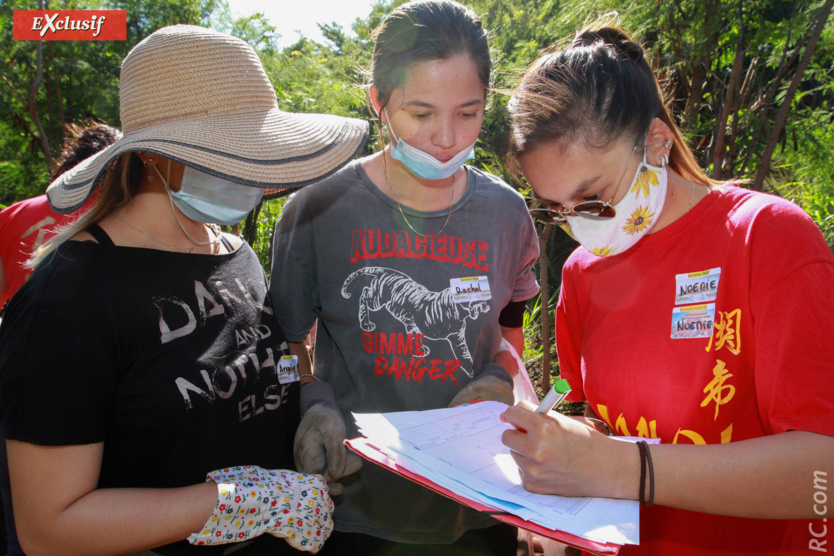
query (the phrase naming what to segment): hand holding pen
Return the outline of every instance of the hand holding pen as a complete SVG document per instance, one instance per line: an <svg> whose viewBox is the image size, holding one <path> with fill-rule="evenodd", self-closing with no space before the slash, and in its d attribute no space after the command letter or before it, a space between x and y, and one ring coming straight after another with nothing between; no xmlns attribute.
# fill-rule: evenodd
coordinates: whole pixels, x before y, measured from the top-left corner
<svg viewBox="0 0 834 556"><path fill-rule="evenodd" d="M537 408L532 404L524 402L509 408L502 415L502 420L514 427L503 432L501 441L511 450L511 456L518 466L524 488L531 492L555 494L566 496L611 496L601 489L605 483L604 478L613 472L608 466L616 467L628 455L617 452L616 457L608 456L609 448L616 450L621 447L609 445L610 440L583 422L561 414L548 412L562 402L571 389L565 380L557 380Z"/></svg>

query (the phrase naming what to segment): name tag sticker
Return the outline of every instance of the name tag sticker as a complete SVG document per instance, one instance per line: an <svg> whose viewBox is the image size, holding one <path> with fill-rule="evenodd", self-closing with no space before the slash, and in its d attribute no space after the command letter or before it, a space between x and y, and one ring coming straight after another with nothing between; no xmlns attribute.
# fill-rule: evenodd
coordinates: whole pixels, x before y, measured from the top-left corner
<svg viewBox="0 0 834 556"><path fill-rule="evenodd" d="M283 356L279 359L277 369L278 379L280 384L287 384L299 381L299 376L297 370L298 359L296 355L292 355L288 356Z"/></svg>
<svg viewBox="0 0 834 556"><path fill-rule="evenodd" d="M453 302L458 303L487 300L491 299L491 294L489 282L487 276L481 276L477 277L469 277L450 279L450 285L453 295Z"/></svg>
<svg viewBox="0 0 834 556"><path fill-rule="evenodd" d="M720 267L698 272L680 274L676 275L676 288L675 305L710 302L716 300L721 271Z"/></svg>
<svg viewBox="0 0 834 556"><path fill-rule="evenodd" d="M701 304L675 308L673 309L671 333L671 339L702 338L708 338L712 336L714 328L715 304Z"/></svg>

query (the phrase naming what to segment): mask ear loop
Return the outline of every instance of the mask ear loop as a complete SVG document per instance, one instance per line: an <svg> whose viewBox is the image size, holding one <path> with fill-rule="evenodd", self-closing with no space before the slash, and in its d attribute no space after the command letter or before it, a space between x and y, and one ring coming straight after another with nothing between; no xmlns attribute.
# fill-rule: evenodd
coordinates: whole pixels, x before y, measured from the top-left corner
<svg viewBox="0 0 834 556"><path fill-rule="evenodd" d="M159 170L156 163L152 161L151 166L158 175L161 180L166 191L170 191L168 186L169 180L164 177ZM170 158L168 161L168 166L167 173L170 177ZM149 181L153 181L150 178Z"/></svg>
<svg viewBox="0 0 834 556"><path fill-rule="evenodd" d="M382 109L384 113L386 118L385 122L389 135L397 142L395 143L399 143L399 139L394 133L390 122L390 118L387 113L387 107ZM392 146L393 149L393 143L391 146Z"/></svg>

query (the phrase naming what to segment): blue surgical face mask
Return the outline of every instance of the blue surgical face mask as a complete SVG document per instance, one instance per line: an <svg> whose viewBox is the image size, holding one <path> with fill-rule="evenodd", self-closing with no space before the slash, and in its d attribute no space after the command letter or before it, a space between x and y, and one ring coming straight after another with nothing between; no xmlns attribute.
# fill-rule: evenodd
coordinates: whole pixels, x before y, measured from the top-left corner
<svg viewBox="0 0 834 556"><path fill-rule="evenodd" d="M175 192L165 187L177 208L194 221L224 225L233 225L244 219L247 215L260 201L263 195L263 189L236 183L219 177L204 173L189 166L185 166L180 190Z"/></svg>
<svg viewBox="0 0 834 556"><path fill-rule="evenodd" d="M445 163L440 161L431 155L397 138L390 123L390 119L385 111L389 131L396 144L391 146L391 154L393 158L403 163L410 172L419 178L427 180L438 180L450 177L468 160L474 158L474 147L477 140L467 148L462 150Z"/></svg>

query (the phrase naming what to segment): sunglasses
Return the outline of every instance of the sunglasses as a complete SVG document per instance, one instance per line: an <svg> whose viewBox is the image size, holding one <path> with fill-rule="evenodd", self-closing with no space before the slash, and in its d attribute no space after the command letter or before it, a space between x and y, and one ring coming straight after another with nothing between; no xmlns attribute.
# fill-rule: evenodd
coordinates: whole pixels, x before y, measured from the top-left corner
<svg viewBox="0 0 834 556"><path fill-rule="evenodd" d="M543 207L530 209L529 212L532 218L544 223L552 223L558 225L566 224L568 216L580 217L592 220L601 221L611 219L616 215L616 211L612 203L633 157L638 145L635 144L624 170L617 184L617 186L611 198L608 202L597 199L593 199L582 201L573 205L570 209L562 210Z"/></svg>
<svg viewBox="0 0 834 556"><path fill-rule="evenodd" d="M592 220L606 220L614 217L616 214L614 207L607 202L600 200L588 200L577 203L567 210L562 210L542 207L530 209L529 212L532 217L540 222L560 225L567 222L567 216L574 216L581 217Z"/></svg>

